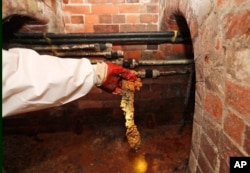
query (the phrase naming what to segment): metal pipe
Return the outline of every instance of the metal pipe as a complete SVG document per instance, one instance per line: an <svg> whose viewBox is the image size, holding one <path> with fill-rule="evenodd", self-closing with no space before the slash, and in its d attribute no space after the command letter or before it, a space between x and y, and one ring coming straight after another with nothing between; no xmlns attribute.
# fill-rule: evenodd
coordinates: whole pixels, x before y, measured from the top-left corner
<svg viewBox="0 0 250 173"><path fill-rule="evenodd" d="M65 51L82 50L88 50L99 51L103 51L107 49L111 50L112 46L112 44L108 43L104 44L75 44L53 45L48 45L50 46L45 45L41 46L42 45L35 45L31 46L27 45L27 47L31 48L39 52L39 51L43 51L60 50Z"/></svg>
<svg viewBox="0 0 250 173"><path fill-rule="evenodd" d="M181 121L181 125L179 131L180 134L183 130L185 126L186 119L187 119L188 106L191 90L193 80L194 70L194 69L193 65L192 65L189 70L189 76L187 85L185 98L184 101L184 107L183 111L182 116L183 117Z"/></svg>
<svg viewBox="0 0 250 173"><path fill-rule="evenodd" d="M112 48L112 44L108 43L104 44L72 44L54 45L25 45L11 44L7 47L9 48L16 47L23 47L30 48L38 52L49 51L60 51L58 50L65 51L83 50L87 50L100 51L109 50L109 52Z"/></svg>
<svg viewBox="0 0 250 173"><path fill-rule="evenodd" d="M177 37L189 36L189 33L182 33L174 31L166 31L164 32L123 32L109 33L111 32L105 33L60 33L40 33L22 32L14 33L14 37L17 38L32 38L36 39L43 38L60 39L61 38L86 38L90 39L95 38L119 38L124 37L128 38L141 37L141 38L148 37L171 37L171 38L176 34Z"/></svg>
<svg viewBox="0 0 250 173"><path fill-rule="evenodd" d="M113 60L112 63L119 65L120 65L127 68L134 68L138 66L157 66L174 65L185 65L193 63L193 60L191 59L173 59L155 60L139 60L133 59L131 58L127 59L119 58L121 59Z"/></svg>
<svg viewBox="0 0 250 173"><path fill-rule="evenodd" d="M137 61L139 62L139 65L145 65L143 66L150 65L183 65L193 63L193 60L191 59L171 59L167 60L141 60Z"/></svg>
<svg viewBox="0 0 250 173"><path fill-rule="evenodd" d="M134 37L135 38L94 38L96 39L83 38L63 39L11 39L10 42L11 43L33 44L63 44L67 43L74 44L86 43L84 44L95 43L107 43L105 42L114 43L118 43L123 44L132 43L136 44L141 43L179 43L190 42L190 38L176 38L173 42L173 39L171 38L162 37L162 38L155 37L151 37L147 38L147 37L142 38L138 38Z"/></svg>
<svg viewBox="0 0 250 173"><path fill-rule="evenodd" d="M79 58L86 57L97 57L102 56L106 58L107 59L116 59L122 57L123 57L123 51L111 51L97 52L93 52L79 51L65 52L53 50L49 52L39 52L42 54L52 55L63 58L64 57Z"/></svg>
<svg viewBox="0 0 250 173"><path fill-rule="evenodd" d="M138 71L137 72L137 76L141 78L156 78L160 76L164 76L175 75L186 74L190 72L186 69L182 70L177 70L165 71L161 71L154 69L143 69Z"/></svg>
<svg viewBox="0 0 250 173"><path fill-rule="evenodd" d="M113 63L117 65L124 66L122 67L129 68L134 68L140 66L159 66L176 65L188 65L193 63L194 61L191 59L178 59L160 60L143 60L129 59L118 58L118 59L110 61ZM103 62L103 60L90 60L92 64L96 64L100 62Z"/></svg>
<svg viewBox="0 0 250 173"><path fill-rule="evenodd" d="M121 43L119 44L126 43L171 43L190 42L190 36L187 34L183 35L176 31L169 31L165 32L142 32L120 33L92 33L88 34L84 33L80 34L64 34L44 33L46 34L38 33L15 33L13 38L10 39L10 43L36 44L63 44L68 43L72 44L87 43L107 43L105 42L114 43Z"/></svg>

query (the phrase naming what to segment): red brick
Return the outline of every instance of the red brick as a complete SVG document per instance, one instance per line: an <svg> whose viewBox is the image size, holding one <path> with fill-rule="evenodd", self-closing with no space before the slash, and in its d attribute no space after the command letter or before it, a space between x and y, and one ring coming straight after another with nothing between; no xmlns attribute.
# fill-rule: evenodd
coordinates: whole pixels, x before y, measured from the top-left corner
<svg viewBox="0 0 250 173"><path fill-rule="evenodd" d="M244 156L244 154L239 150L238 146L236 146L231 140L230 141L226 135L222 133L219 146L217 147L220 148L221 159L222 158L226 159L225 160L229 159L229 157L236 156Z"/></svg>
<svg viewBox="0 0 250 173"><path fill-rule="evenodd" d="M150 3L154 4L152 3L158 3L160 1L158 0L150 0Z"/></svg>
<svg viewBox="0 0 250 173"><path fill-rule="evenodd" d="M147 26L142 24L130 25L132 24L125 24L123 25L124 24L120 25L120 32L142 32L147 30Z"/></svg>
<svg viewBox="0 0 250 173"><path fill-rule="evenodd" d="M140 20L139 15L133 14L135 15L128 15L130 14L126 15L126 23L139 23Z"/></svg>
<svg viewBox="0 0 250 173"><path fill-rule="evenodd" d="M119 26L117 25L94 25L94 31L97 32L119 32Z"/></svg>
<svg viewBox="0 0 250 173"><path fill-rule="evenodd" d="M66 25L65 27L65 31L68 33L79 33L84 32L84 27L86 27L82 24L77 24L79 25L73 24L71 25Z"/></svg>
<svg viewBox="0 0 250 173"><path fill-rule="evenodd" d="M125 23L125 15L113 15L113 23Z"/></svg>
<svg viewBox="0 0 250 173"><path fill-rule="evenodd" d="M84 27L84 32L93 33L94 32L93 25L91 25L85 24Z"/></svg>
<svg viewBox="0 0 250 173"><path fill-rule="evenodd" d="M192 150L196 158L198 158L200 146L201 138L201 128L199 124L198 124L194 121L193 125L192 140L192 146L191 144Z"/></svg>
<svg viewBox="0 0 250 173"><path fill-rule="evenodd" d="M190 22L187 24L189 24L189 28L191 36L191 37L194 41L194 38L197 32L198 32L198 28L201 28L199 27L198 27L198 23L197 19L193 18L193 19L188 21Z"/></svg>
<svg viewBox="0 0 250 173"><path fill-rule="evenodd" d="M152 52L152 51L145 50L147 51L142 51L142 53L141 58L144 59L154 59Z"/></svg>
<svg viewBox="0 0 250 173"><path fill-rule="evenodd" d="M128 58L132 58L139 59L141 58L141 51L126 51L128 52L124 52L124 57Z"/></svg>
<svg viewBox="0 0 250 173"><path fill-rule="evenodd" d="M85 23L88 24L94 24L99 23L99 16L97 15L85 15Z"/></svg>
<svg viewBox="0 0 250 173"><path fill-rule="evenodd" d="M197 167L197 169L195 173L204 173L202 172L200 167Z"/></svg>
<svg viewBox="0 0 250 173"><path fill-rule="evenodd" d="M140 15L140 22L143 23L154 23L158 22L158 15L144 14L142 15Z"/></svg>
<svg viewBox="0 0 250 173"><path fill-rule="evenodd" d="M138 3L140 1L138 0L126 0L127 3Z"/></svg>
<svg viewBox="0 0 250 173"><path fill-rule="evenodd" d="M125 0L112 0L113 5L114 4L119 3L125 3Z"/></svg>
<svg viewBox="0 0 250 173"><path fill-rule="evenodd" d="M165 52L167 53L171 53L172 52L173 44L170 44L166 43L168 44L163 44L160 46L160 50L161 49Z"/></svg>
<svg viewBox="0 0 250 173"><path fill-rule="evenodd" d="M219 6L219 7L225 4L228 0L217 0L217 6Z"/></svg>
<svg viewBox="0 0 250 173"><path fill-rule="evenodd" d="M70 12L72 14L83 14L90 13L90 7L85 5L74 5L76 6L72 5L68 5L64 6L64 7L63 11L68 12Z"/></svg>
<svg viewBox="0 0 250 173"><path fill-rule="evenodd" d="M232 82L228 80L226 82L226 102L233 108L241 114L242 114L242 118L244 119L246 118L249 122L250 120L250 105L249 107L250 99L250 87L243 86Z"/></svg>
<svg viewBox="0 0 250 173"><path fill-rule="evenodd" d="M197 166L197 159L192 151L193 150L191 150L189 158L188 167L189 167L189 171L185 172L187 173L196 172Z"/></svg>
<svg viewBox="0 0 250 173"><path fill-rule="evenodd" d="M179 30L179 26L176 24L168 24L167 26L168 30Z"/></svg>
<svg viewBox="0 0 250 173"><path fill-rule="evenodd" d="M100 15L99 18L100 23L112 23L112 20L111 15Z"/></svg>
<svg viewBox="0 0 250 173"><path fill-rule="evenodd" d="M65 4L68 4L69 0L63 0L64 5Z"/></svg>
<svg viewBox="0 0 250 173"><path fill-rule="evenodd" d="M84 0L70 0L70 3L73 4L75 3L82 4Z"/></svg>
<svg viewBox="0 0 250 173"><path fill-rule="evenodd" d="M159 6L157 5L147 5L147 13L158 13L159 11Z"/></svg>
<svg viewBox="0 0 250 173"><path fill-rule="evenodd" d="M203 58L200 58L195 60L196 75L196 81L199 82L203 82L203 84L205 80L204 71L204 62Z"/></svg>
<svg viewBox="0 0 250 173"><path fill-rule="evenodd" d="M112 47L114 50L123 50L123 49L121 45L117 45L113 44Z"/></svg>
<svg viewBox="0 0 250 173"><path fill-rule="evenodd" d="M242 145L243 136L244 126L244 122L238 117L233 113L231 112L229 112L224 121L224 129L227 134L236 142L240 145Z"/></svg>
<svg viewBox="0 0 250 173"><path fill-rule="evenodd" d="M244 142L244 149L248 154L249 156L250 154L250 126L246 125L246 128L244 136L245 137Z"/></svg>
<svg viewBox="0 0 250 173"><path fill-rule="evenodd" d="M204 157L203 153L202 155L200 151L198 162L198 163L200 167L202 172L205 173L214 173L214 172L210 166L209 167L208 160Z"/></svg>
<svg viewBox="0 0 250 173"><path fill-rule="evenodd" d="M229 167L229 159L228 158L226 159L220 159L220 168L219 166L220 170L219 172L221 173L225 173L230 172Z"/></svg>
<svg viewBox="0 0 250 173"><path fill-rule="evenodd" d="M206 93L205 98L204 108L205 110L206 111L220 123L222 120L222 113L223 109L222 100L217 96L210 93Z"/></svg>
<svg viewBox="0 0 250 173"><path fill-rule="evenodd" d="M74 24L80 24L84 23L83 16L71 16L71 23Z"/></svg>
<svg viewBox="0 0 250 173"><path fill-rule="evenodd" d="M158 24L146 24L146 31L158 31Z"/></svg>
<svg viewBox="0 0 250 173"><path fill-rule="evenodd" d="M204 132L205 133L206 133L216 146L218 146L220 141L220 135L222 134L220 134L222 130L222 127L215 122L209 117L208 118L207 114L202 115L204 116L204 117L202 121L202 125Z"/></svg>
<svg viewBox="0 0 250 173"><path fill-rule="evenodd" d="M66 24L72 23L71 22L70 16L65 16L63 18L63 22Z"/></svg>
<svg viewBox="0 0 250 173"><path fill-rule="evenodd" d="M239 5L245 2L247 0L235 0L236 4Z"/></svg>
<svg viewBox="0 0 250 173"><path fill-rule="evenodd" d="M215 169L217 162L217 158L218 150L213 143L210 143L207 138L203 135L202 134L201 139L200 150L202 151L210 164L210 166L214 169Z"/></svg>
<svg viewBox="0 0 250 173"><path fill-rule="evenodd" d="M119 12L122 13L137 13L135 14L141 13L141 8L144 7L140 4L121 4L119 7Z"/></svg>
<svg viewBox="0 0 250 173"><path fill-rule="evenodd" d="M141 50L145 50L146 49L146 45L123 45L122 48L124 51L129 51L134 50L132 51L138 50L136 51Z"/></svg>
<svg viewBox="0 0 250 173"><path fill-rule="evenodd" d="M48 30L48 26L46 25L26 25L19 30L22 32L46 32Z"/></svg>
<svg viewBox="0 0 250 173"><path fill-rule="evenodd" d="M224 22L225 22L224 26L226 38L230 39L235 37L238 36L245 36L245 37L249 36L249 30L250 16L250 12L249 10L245 10L237 13L231 13L226 16Z"/></svg>
<svg viewBox="0 0 250 173"><path fill-rule="evenodd" d="M186 53L186 49L187 49L185 44L174 44L172 48L172 51L176 53L180 53L185 54Z"/></svg>
<svg viewBox="0 0 250 173"><path fill-rule="evenodd" d="M196 88L195 93L195 99L197 104L201 106L202 104L203 106L204 98L204 83L202 82L196 82L195 85L195 90Z"/></svg>
<svg viewBox="0 0 250 173"><path fill-rule="evenodd" d="M88 0L88 3L95 4L99 4L108 3L112 2L112 0Z"/></svg>
<svg viewBox="0 0 250 173"><path fill-rule="evenodd" d="M118 14L118 10L119 11L117 6L112 5L108 4L107 5L105 4L102 4L98 5L93 5L92 8L92 14Z"/></svg>
<svg viewBox="0 0 250 173"><path fill-rule="evenodd" d="M221 41L218 37L216 40L216 44L215 47L218 51L221 47Z"/></svg>

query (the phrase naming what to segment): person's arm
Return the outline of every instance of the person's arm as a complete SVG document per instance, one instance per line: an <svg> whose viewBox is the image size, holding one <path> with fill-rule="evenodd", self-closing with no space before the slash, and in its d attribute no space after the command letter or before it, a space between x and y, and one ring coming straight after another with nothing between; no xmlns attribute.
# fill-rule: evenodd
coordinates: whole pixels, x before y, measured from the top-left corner
<svg viewBox="0 0 250 173"><path fill-rule="evenodd" d="M136 73L115 64L102 62L95 65L91 65L90 61L85 58L80 59L64 58L59 58L54 56L44 55L40 55L36 52L30 49L14 48L7 51L3 50L3 78L2 82L3 90L3 116L11 115L21 113L57 106L64 104L77 99L87 94L94 85L110 93L121 93L121 81L123 80L136 81Z"/></svg>
<svg viewBox="0 0 250 173"><path fill-rule="evenodd" d="M90 61L86 58L80 59L64 59L46 55L40 55L34 51L29 49L23 49L15 48L7 51L3 50L2 54L3 60L3 77L2 81L3 91L3 96L2 100L3 104L3 116L15 114L37 110L60 105L77 99L87 94L96 83L95 70L96 66L91 65Z"/></svg>

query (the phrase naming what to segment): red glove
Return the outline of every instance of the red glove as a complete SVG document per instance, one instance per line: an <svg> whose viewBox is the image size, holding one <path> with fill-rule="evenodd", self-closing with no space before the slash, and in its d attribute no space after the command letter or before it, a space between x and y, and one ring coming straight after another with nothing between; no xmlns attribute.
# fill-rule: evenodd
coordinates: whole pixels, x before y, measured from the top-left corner
<svg viewBox="0 0 250 173"><path fill-rule="evenodd" d="M123 80L135 81L137 79L136 74L136 73L120 66L110 63L106 63L108 68L107 69L107 73L106 78L100 87L101 88L106 91L109 92L116 93L116 94L121 92L122 91L121 86L122 85L121 82Z"/></svg>

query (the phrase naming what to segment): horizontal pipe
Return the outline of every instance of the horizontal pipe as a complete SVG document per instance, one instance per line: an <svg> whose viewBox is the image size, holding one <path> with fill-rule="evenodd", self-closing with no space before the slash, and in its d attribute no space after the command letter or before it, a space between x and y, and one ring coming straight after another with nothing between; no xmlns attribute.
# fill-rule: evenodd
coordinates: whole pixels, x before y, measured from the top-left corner
<svg viewBox="0 0 250 173"><path fill-rule="evenodd" d="M163 32L128 32L104 33L40 33L22 32L14 33L14 37L17 38L35 38L33 39L46 38L56 39L67 38L86 38L90 39L95 38L117 38L124 37L128 38L139 37L143 38L146 37L173 37L177 32L177 37L184 36L189 36L189 34L187 33L181 34L180 32L170 31L167 31Z"/></svg>
<svg viewBox="0 0 250 173"><path fill-rule="evenodd" d="M113 62L112 63L123 66L123 67L130 68L134 68L138 66L157 66L174 65L184 65L193 63L193 60L191 59L174 59L156 60L141 60L131 59L133 58L127 59L120 58L116 60L111 61Z"/></svg>
<svg viewBox="0 0 250 173"><path fill-rule="evenodd" d="M93 43L118 43L122 44L131 43L177 43L190 42L190 38L180 37L182 38L177 38L173 40L172 38L160 37L145 37L139 38L141 37L128 38L125 37L121 38L92 38L94 39L86 38L80 38L64 39L66 38L60 39L11 39L10 42L11 43L33 44L62 44L69 43L67 44Z"/></svg>
<svg viewBox="0 0 250 173"><path fill-rule="evenodd" d="M169 31L166 32L140 32L118 33L87 33L89 34L83 33L60 34L52 33L15 33L13 38L10 39L10 43L36 44L62 44L69 43L73 44L86 43L138 43L170 43L191 42L189 34L180 34L179 32Z"/></svg>
<svg viewBox="0 0 250 173"><path fill-rule="evenodd" d="M182 65L189 64L193 63L193 60L191 59L170 59L168 60L138 60L138 64L141 65L147 66L148 65Z"/></svg>
<svg viewBox="0 0 250 173"><path fill-rule="evenodd" d="M38 52L49 51L68 51L85 50L100 51L111 50L112 48L112 44L108 43L104 44L72 44L54 45L30 45L14 44L10 44L9 43L8 48L19 47L24 47L32 49Z"/></svg>
<svg viewBox="0 0 250 173"><path fill-rule="evenodd" d="M55 56L63 58L64 57L78 58L87 57L97 57L102 56L108 59L115 59L119 58L123 56L123 51L110 51L96 52L92 52L80 51L66 52L53 50L49 52L40 52L40 54L54 55Z"/></svg>
<svg viewBox="0 0 250 173"><path fill-rule="evenodd" d="M141 78L156 78L160 76L178 75L187 74L189 73L189 70L188 69L180 70L163 71L161 71L154 69L143 69L138 71L137 72L137 76Z"/></svg>

